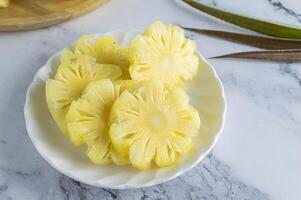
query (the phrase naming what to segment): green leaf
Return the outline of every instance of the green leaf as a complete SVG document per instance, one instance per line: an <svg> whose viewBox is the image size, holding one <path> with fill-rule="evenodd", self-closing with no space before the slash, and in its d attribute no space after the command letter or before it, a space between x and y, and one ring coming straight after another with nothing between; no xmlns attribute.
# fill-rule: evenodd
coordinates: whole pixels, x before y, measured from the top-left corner
<svg viewBox="0 0 301 200"><path fill-rule="evenodd" d="M275 37L280 38L297 39L301 39L301 28L285 25L283 25L275 22L275 23L270 22L254 18L252 18L236 14L218 9L206 5L201 3L199 3L193 0L181 0L184 2L201 11L205 13L213 16L222 20L239 26L256 32Z"/></svg>
<svg viewBox="0 0 301 200"><path fill-rule="evenodd" d="M256 47L270 50L289 49L301 49L301 40L285 39L257 36L230 32L214 30L199 29L193 28L181 27L187 30L194 31L194 32L206 35L231 41Z"/></svg>
<svg viewBox="0 0 301 200"><path fill-rule="evenodd" d="M266 60L276 61L295 62L301 62L301 49L292 49L290 50L277 50L261 51L257 51L243 52L230 54L213 57L209 58L211 59L216 58L240 58L247 59Z"/></svg>

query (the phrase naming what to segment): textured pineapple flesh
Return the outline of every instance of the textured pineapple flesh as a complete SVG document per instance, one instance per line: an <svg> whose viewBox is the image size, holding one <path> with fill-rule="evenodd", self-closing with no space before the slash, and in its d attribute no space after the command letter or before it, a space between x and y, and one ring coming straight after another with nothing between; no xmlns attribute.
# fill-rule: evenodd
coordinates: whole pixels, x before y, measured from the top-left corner
<svg viewBox="0 0 301 200"><path fill-rule="evenodd" d="M167 83L174 85L182 85L193 78L191 77L196 74L198 66L198 59L195 54L196 46L195 42L186 38L183 29L177 26L170 25L166 26L160 22L155 22L147 28L145 32L141 35L136 36L131 43L129 59L131 64L129 69L132 80L160 79Z"/></svg>
<svg viewBox="0 0 301 200"><path fill-rule="evenodd" d="M68 133L67 128L65 121L65 117L73 100L78 99L81 95L87 84L92 81L104 79L108 78L112 80L117 80L121 78L122 74L120 67L113 65L101 64L97 64L93 58L89 56L74 56L70 50L65 50L62 55L62 63L59 67L55 76L54 79L49 79L46 83L46 97L49 109L54 119L63 133L66 134Z"/></svg>
<svg viewBox="0 0 301 200"><path fill-rule="evenodd" d="M122 158L117 155L113 151L109 134L109 119L111 108L117 96L116 97L115 87L111 80L107 79L103 79L105 80L96 81L89 84L84 91L81 97L77 100L72 103L66 117L66 122L68 126L68 129L71 140L76 146L85 142L88 146L87 154L91 161L97 164L105 164L111 162L111 158L115 162L119 164L125 163Z"/></svg>
<svg viewBox="0 0 301 200"><path fill-rule="evenodd" d="M113 37L109 36L105 36L98 38L94 35L86 35L79 38L75 45L74 50L77 54L87 55L92 56L96 58L98 63L108 64L112 64L117 65L121 67L123 72L123 78L128 80L129 76L130 78L128 69L129 67L129 63L128 59L129 49L128 47L119 46L117 42Z"/></svg>
<svg viewBox="0 0 301 200"><path fill-rule="evenodd" d="M0 0L0 7L8 7L10 3L10 0Z"/></svg>
<svg viewBox="0 0 301 200"><path fill-rule="evenodd" d="M191 137L197 136L200 126L200 119L197 111L188 104L189 99L183 90L177 88L167 89L162 81L146 81L139 87L132 91L126 90L121 95L114 103L111 113L112 124L110 130L110 134L113 146L120 155L128 158L134 167L141 169L147 169L151 167L152 162L156 163L159 167L163 167L171 165L177 162L179 155L187 153L193 146Z"/></svg>
<svg viewBox="0 0 301 200"><path fill-rule="evenodd" d="M96 52L95 44L97 40L97 36L95 35L83 35L77 40L73 49L76 54L82 55L86 55L91 56L95 58L96 58L97 53Z"/></svg>
<svg viewBox="0 0 301 200"><path fill-rule="evenodd" d="M129 90L131 91L136 89L142 85L144 81L125 80L119 80L114 83L117 95L120 96L124 91Z"/></svg>

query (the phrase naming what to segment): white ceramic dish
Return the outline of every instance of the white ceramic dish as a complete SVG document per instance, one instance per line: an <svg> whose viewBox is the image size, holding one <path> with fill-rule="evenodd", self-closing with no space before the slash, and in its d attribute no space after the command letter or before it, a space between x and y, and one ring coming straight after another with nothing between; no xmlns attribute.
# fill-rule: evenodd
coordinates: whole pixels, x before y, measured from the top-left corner
<svg viewBox="0 0 301 200"><path fill-rule="evenodd" d="M172 179L188 171L204 158L214 146L221 132L225 118L225 112L226 108L224 92L221 82L212 66L200 55L200 64L199 73L189 85L187 91L191 99L191 104L196 107L199 111L202 122L202 126L199 136L194 139L196 149L190 154L181 158L178 164L173 167L157 169L153 169L146 171L140 171L135 169L130 166L119 166L113 165L98 166L91 163L84 154L84 147L74 147L59 131L48 110L45 97L45 81L54 75L59 64L60 51L49 59L47 63L38 70L28 90L24 110L27 131L35 147L40 154L49 164L62 173L74 179L84 183L96 186L119 189L138 188L162 183ZM120 44L128 45L133 37L139 32L136 31L132 32L111 32L104 34L114 36Z"/></svg>

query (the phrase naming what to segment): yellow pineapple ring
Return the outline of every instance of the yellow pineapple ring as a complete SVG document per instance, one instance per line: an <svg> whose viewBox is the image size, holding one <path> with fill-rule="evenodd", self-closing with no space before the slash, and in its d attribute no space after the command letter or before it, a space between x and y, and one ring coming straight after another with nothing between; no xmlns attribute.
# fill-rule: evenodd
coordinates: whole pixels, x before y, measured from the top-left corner
<svg viewBox="0 0 301 200"><path fill-rule="evenodd" d="M90 143L96 139L97 137L108 129L108 120L110 113L111 107L116 98L115 88L112 82L107 79L103 79L105 80L96 81L89 84L84 91L81 97L77 100L72 103L66 117L66 121L68 125L69 134L72 142L77 145L85 143L85 142Z"/></svg>
<svg viewBox="0 0 301 200"><path fill-rule="evenodd" d="M193 145L191 137L197 135L200 127L200 119L197 110L192 107L188 104L189 99L183 90L176 88L166 88L163 82L158 80L145 81L139 88L132 91L124 91L114 104L111 113L112 124L110 130L110 134L113 145L117 152L124 157L128 156L130 161L134 167L141 169L148 169L153 161L160 167L165 167L173 164L177 161L179 154L185 154Z"/></svg>
<svg viewBox="0 0 301 200"><path fill-rule="evenodd" d="M114 84L108 79L103 79L105 80L96 81L89 84L84 91L83 95L77 100L72 103L66 117L66 121L71 141L76 145L82 144L84 143L88 144L88 148L87 155L94 163L99 164L105 164L111 162L111 157L115 163L122 164L126 162L117 155L111 146L111 142L109 134L109 120L111 108L117 96Z"/></svg>
<svg viewBox="0 0 301 200"><path fill-rule="evenodd" d="M99 38L96 37L98 36L92 35L85 35L81 37L80 37L76 43L74 47L74 51L76 54L87 55L92 56L96 58L98 63L105 64L112 64L117 65L121 67L123 71L123 77L126 79L130 78L128 69L129 67L129 61L128 59L129 47L119 46L115 38L114 38L110 36L103 36Z"/></svg>
<svg viewBox="0 0 301 200"><path fill-rule="evenodd" d="M141 35L136 36L131 43L129 59L131 64L129 69L132 80L160 79L167 83L172 84L183 85L187 80L191 80L194 74L196 74L198 66L198 58L195 54L196 46L195 42L186 38L183 29L177 26L170 25L166 26L162 23L158 21L149 26L145 32Z"/></svg>
<svg viewBox="0 0 301 200"><path fill-rule="evenodd" d="M55 76L54 79L49 79L46 83L46 98L49 109L54 119L63 133L67 135L67 128L65 122L65 117L68 110L73 100L75 100L80 97L87 84L93 81L108 78L112 80L117 80L121 78L122 74L121 68L115 65L101 64L97 64L93 58L89 56L74 56L70 50L65 50L62 54L62 61L64 61L59 67Z"/></svg>

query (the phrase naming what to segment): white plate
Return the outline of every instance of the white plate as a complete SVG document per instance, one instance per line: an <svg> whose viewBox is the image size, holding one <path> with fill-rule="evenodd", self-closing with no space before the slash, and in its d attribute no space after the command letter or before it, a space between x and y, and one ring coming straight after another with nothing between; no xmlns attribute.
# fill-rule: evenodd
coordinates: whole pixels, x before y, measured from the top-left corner
<svg viewBox="0 0 301 200"><path fill-rule="evenodd" d="M54 121L49 113L45 97L45 81L53 76L60 62L60 51L50 58L46 64L38 70L27 92L26 100L24 110L27 131L35 147L40 154L49 164L62 173L74 179L84 183L96 186L119 189L138 188L162 183L172 179L184 173L193 167L205 157L215 144L222 129L225 118L225 112L226 108L224 92L221 82L212 66L200 55L200 62L199 71L196 77L189 85L187 91L191 99L191 104L198 109L201 117L202 125L199 136L194 139L196 149L190 154L181 158L178 164L172 167L158 169L157 168L146 171L140 171L129 166L120 166L112 165L99 166L92 164L84 154L85 150L84 147L74 147L60 132ZM120 44L128 45L133 37L140 32L135 31L133 32L110 32L104 35L111 35L117 39Z"/></svg>

